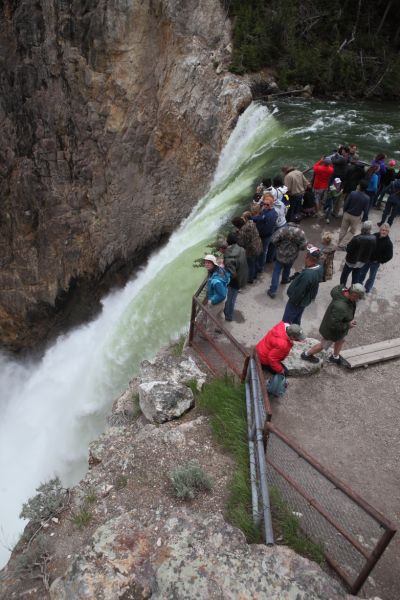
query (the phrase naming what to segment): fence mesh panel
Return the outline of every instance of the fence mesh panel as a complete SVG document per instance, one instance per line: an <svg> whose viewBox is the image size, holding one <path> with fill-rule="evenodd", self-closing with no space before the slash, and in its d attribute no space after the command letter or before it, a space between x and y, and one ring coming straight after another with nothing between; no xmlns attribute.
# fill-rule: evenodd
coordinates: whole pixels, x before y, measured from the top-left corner
<svg viewBox="0 0 400 600"><path fill-rule="evenodd" d="M305 491L307 495L316 500L330 516L370 554L383 534L384 530L368 513L339 489L275 434L270 431L267 450L267 475L269 486L277 489L279 493L290 509L299 519L301 528L309 537L323 546L325 552L334 559L350 580L354 581L366 562L366 558L338 531L288 482L270 465L275 465Z"/></svg>

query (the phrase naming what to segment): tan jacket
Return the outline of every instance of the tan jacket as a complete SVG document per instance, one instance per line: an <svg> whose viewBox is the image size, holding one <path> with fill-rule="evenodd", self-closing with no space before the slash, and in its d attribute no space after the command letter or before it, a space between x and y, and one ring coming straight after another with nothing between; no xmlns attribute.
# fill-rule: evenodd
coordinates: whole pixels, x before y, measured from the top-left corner
<svg viewBox="0 0 400 600"><path fill-rule="evenodd" d="M292 195L303 194L308 186L309 182L305 177L301 171L294 169L286 174L284 178L284 183L288 189L288 194Z"/></svg>

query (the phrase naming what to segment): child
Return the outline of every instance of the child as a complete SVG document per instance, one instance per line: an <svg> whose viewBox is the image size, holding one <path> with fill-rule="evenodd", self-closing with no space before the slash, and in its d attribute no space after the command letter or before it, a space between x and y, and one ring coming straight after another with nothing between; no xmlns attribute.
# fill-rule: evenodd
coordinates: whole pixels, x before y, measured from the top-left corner
<svg viewBox="0 0 400 600"><path fill-rule="evenodd" d="M322 244L320 245L321 255L321 264L323 267L323 272L322 281L324 282L332 279L334 270L333 264L334 256L336 249L336 245L332 244L333 234L328 231L324 231L321 237Z"/></svg>
<svg viewBox="0 0 400 600"><path fill-rule="evenodd" d="M333 209L333 206L335 202L339 197L342 192L342 183L340 178L335 178L330 186L329 186L325 203L324 210L325 220L327 224L329 224Z"/></svg>

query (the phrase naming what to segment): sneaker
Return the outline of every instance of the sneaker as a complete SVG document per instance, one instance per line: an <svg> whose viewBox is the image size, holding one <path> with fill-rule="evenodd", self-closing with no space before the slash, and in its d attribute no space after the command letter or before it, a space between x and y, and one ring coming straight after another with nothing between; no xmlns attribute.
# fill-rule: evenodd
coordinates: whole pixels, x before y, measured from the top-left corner
<svg viewBox="0 0 400 600"><path fill-rule="evenodd" d="M306 352L302 352L301 357L304 360L315 364L319 363L319 359L313 355L307 355Z"/></svg>
<svg viewBox="0 0 400 600"><path fill-rule="evenodd" d="M267 293L270 298L274 299L276 295L276 293L274 293L269 290L268 289Z"/></svg>
<svg viewBox="0 0 400 600"><path fill-rule="evenodd" d="M328 218L326 218L325 221L327 224L330 224L330 219Z"/></svg>
<svg viewBox="0 0 400 600"><path fill-rule="evenodd" d="M342 364L342 360L340 356L339 355L336 359L333 355L330 355L328 361L333 364L340 365Z"/></svg>
<svg viewBox="0 0 400 600"><path fill-rule="evenodd" d="M378 227L382 226L382 222L378 222L377 225Z"/></svg>

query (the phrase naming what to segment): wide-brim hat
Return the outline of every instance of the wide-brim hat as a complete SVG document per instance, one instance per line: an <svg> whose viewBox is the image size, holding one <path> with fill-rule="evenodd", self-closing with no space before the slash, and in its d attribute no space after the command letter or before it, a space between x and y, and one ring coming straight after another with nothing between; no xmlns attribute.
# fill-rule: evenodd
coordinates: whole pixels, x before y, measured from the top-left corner
<svg viewBox="0 0 400 600"><path fill-rule="evenodd" d="M205 256L203 260L212 262L215 266L218 266L218 263L216 257L213 255L209 254Z"/></svg>

